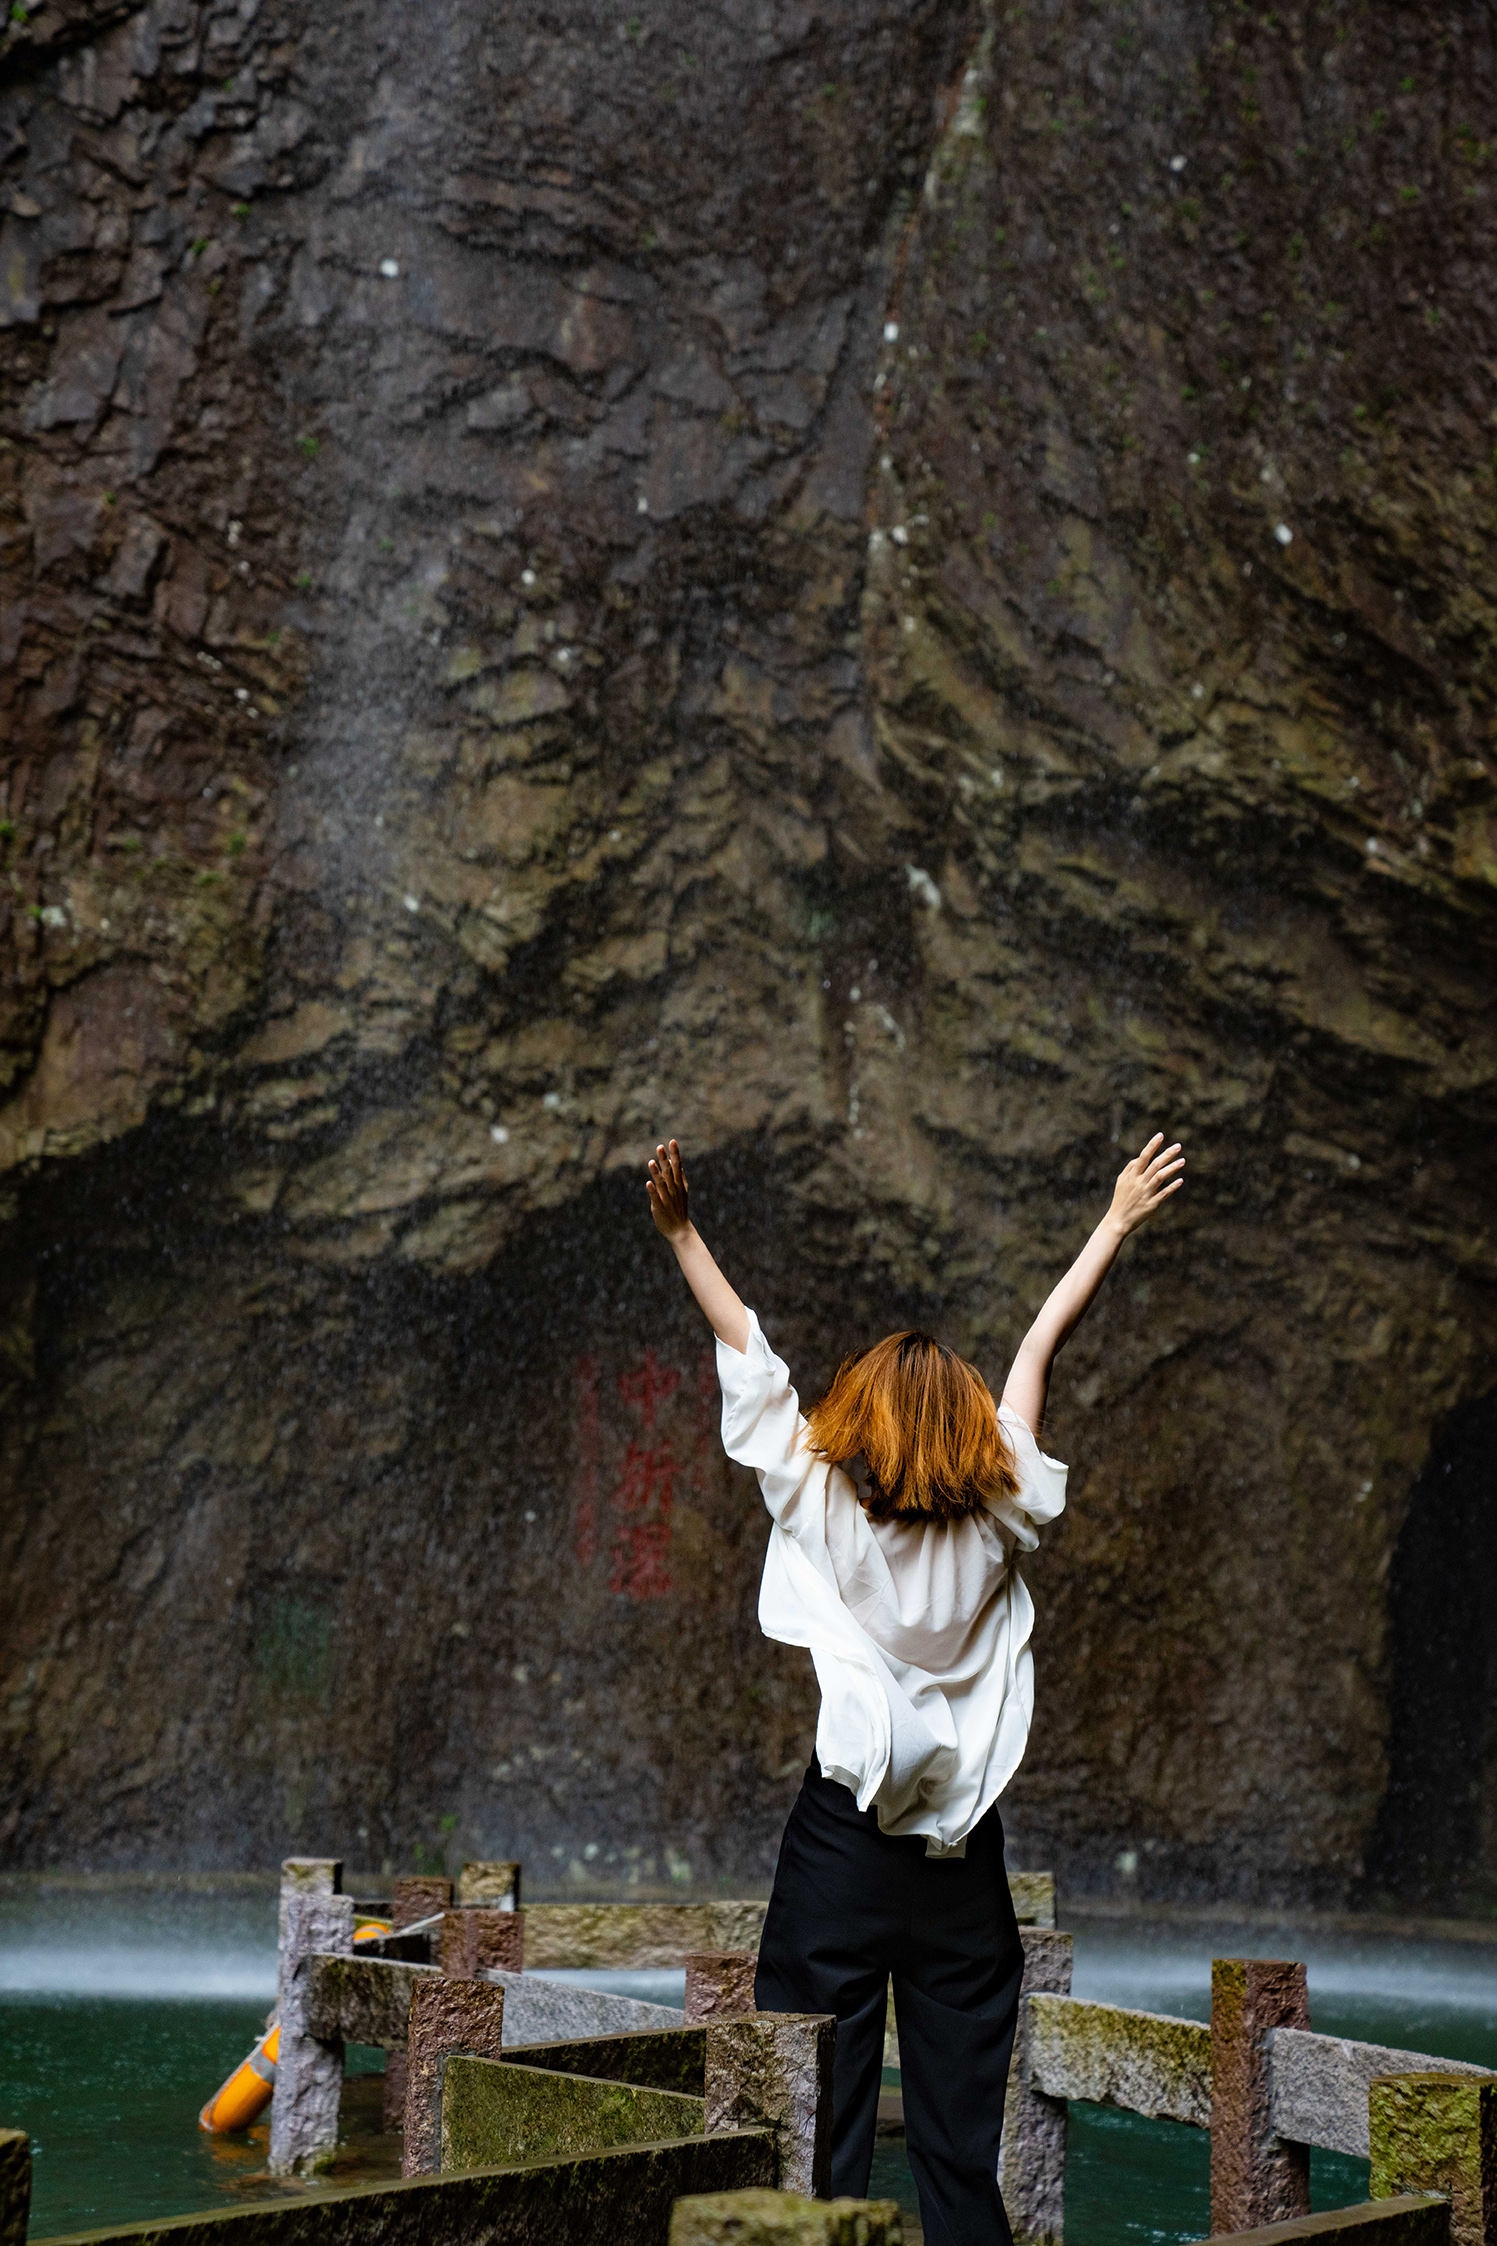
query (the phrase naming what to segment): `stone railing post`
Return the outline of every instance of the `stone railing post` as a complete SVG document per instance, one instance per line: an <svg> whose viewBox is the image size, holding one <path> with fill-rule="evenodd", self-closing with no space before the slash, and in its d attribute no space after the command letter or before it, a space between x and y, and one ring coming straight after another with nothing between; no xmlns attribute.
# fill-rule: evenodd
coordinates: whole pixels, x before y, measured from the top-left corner
<svg viewBox="0 0 1497 2246"><path fill-rule="evenodd" d="M453 1882L446 1878L430 1875L411 1875L398 1878L392 1884L391 1930L398 1933L419 1920L450 1910L454 1897ZM387 2051L383 2101L382 2124L386 2134L403 2129L407 2083L407 2065L405 2051Z"/></svg>
<svg viewBox="0 0 1497 2246"><path fill-rule="evenodd" d="M831 2016L763 2012L747 2017L709 2019L706 2024L705 2128L708 2133L739 2127L768 2126L776 2132L779 2150L779 2187L786 2191L825 2199L829 2191L832 2077L836 2022Z"/></svg>
<svg viewBox="0 0 1497 2246"><path fill-rule="evenodd" d="M1045 2095L1030 2082L1030 2015L1027 1999L1034 1991L1069 1995L1072 1975L1073 1937L1048 1927L1021 1927L1024 1967L1013 2055L1009 2074L999 2164L1000 2188L1014 2237L1028 2246L1058 2246L1063 2234L1064 2180L1068 2104Z"/></svg>
<svg viewBox="0 0 1497 2246"><path fill-rule="evenodd" d="M1309 2147L1276 2137L1270 2122L1271 2081L1270 2034L1277 2027L1309 2028L1309 2013L1305 1969L1300 1963L1259 1959L1217 1959L1212 1967L1210 2159L1212 2235L1240 2232L1309 2215Z"/></svg>
<svg viewBox="0 0 1497 2246"><path fill-rule="evenodd" d="M441 1971L450 1978L475 1979L481 1970L493 1968L519 1973L523 1970L524 1913L508 1908L468 1907L443 1913L437 1952Z"/></svg>
<svg viewBox="0 0 1497 2246"><path fill-rule="evenodd" d="M307 1959L313 1952L353 1955L353 1900L340 1893L342 1866L337 1860L291 1859L283 1863L280 1902L280 1948L277 2009L279 2040L275 2095L272 2101L268 2166L272 2175L311 2174L336 2151L344 2064L343 2042L324 2042L306 2032Z"/></svg>
<svg viewBox="0 0 1497 2246"><path fill-rule="evenodd" d="M756 1950L691 1952L686 1954L685 2018L688 2025L700 2024L708 2020L751 2015L755 2013Z"/></svg>
<svg viewBox="0 0 1497 2246"><path fill-rule="evenodd" d="M26 2246L31 2192L31 2156L29 2135L23 2131L0 2129L0 2246Z"/></svg>
<svg viewBox="0 0 1497 2246"><path fill-rule="evenodd" d="M446 2060L456 2053L492 2059L501 2057L504 1995L502 1987L476 1980L443 1977L420 1981L412 1991L406 2051L407 2082L402 2159L403 2177L438 2172L441 2164L441 2099Z"/></svg>
<svg viewBox="0 0 1497 2246"><path fill-rule="evenodd" d="M1373 2200L1416 2192L1437 2192L1450 2200L1451 2246L1497 2246L1497 2077L1486 2081L1468 2076L1420 2073L1375 2077L1369 2086L1370 2194Z"/></svg>
<svg viewBox="0 0 1497 2246"><path fill-rule="evenodd" d="M454 1885L450 1879L429 1875L410 1875L396 1878L392 1884L391 1922L393 1931L398 1932L420 1920L450 1909L454 1901Z"/></svg>
<svg viewBox="0 0 1497 2246"><path fill-rule="evenodd" d="M521 1864L513 1861L475 1860L463 1864L456 1886L456 1901L460 1907L478 1906L516 1912L520 1906Z"/></svg>

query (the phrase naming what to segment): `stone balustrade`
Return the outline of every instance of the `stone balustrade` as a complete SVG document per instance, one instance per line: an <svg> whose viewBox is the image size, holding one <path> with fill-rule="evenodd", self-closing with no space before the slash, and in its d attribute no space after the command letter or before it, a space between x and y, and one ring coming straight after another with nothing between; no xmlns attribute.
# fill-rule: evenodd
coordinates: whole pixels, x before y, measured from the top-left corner
<svg viewBox="0 0 1497 2246"><path fill-rule="evenodd" d="M682 2197L671 2246L898 2246L897 2208L826 2200L834 2020L754 2011L753 1974L762 1903L520 1905L518 1865L468 1865L457 1884L425 1876L395 1883L391 1933L353 1951L354 1908L335 1860L296 1859L283 1868L279 1983L280 2059L272 2111L270 2164L274 2173L314 2175L335 2150L345 2043L382 2044L390 2057L385 2106L403 2121L406 2178L457 2192L439 2227L458 2246L511 2205L521 2234L584 2246L665 2246L673 2197ZM1213 2235L1284 2246L1364 2229L1370 2246L1497 2246L1497 2074L1463 2062L1313 2032L1303 1965L1269 1958L1215 1961L1210 2024L1071 1996L1071 1936L1056 1928L1049 1875L1012 1875L1026 1961L1005 2118L1001 2184L1019 2246L1061 2246L1067 2118L1072 2101L1094 2102L1210 2131ZM518 1969L522 1966L685 1967L687 2011L575 1988ZM1367 2204L1312 2217L1307 2172L1312 2145L1370 2160ZM0 2131L0 2246L25 2246L30 2149L20 2132ZM316 2240L366 2246L378 2192L327 2195ZM246 2246L302 2246L303 2216L284 2205L242 2210ZM426 2231L420 2209L395 2201L378 2226L383 2246ZM140 2242L154 2226L131 2226L110 2236Z"/></svg>
<svg viewBox="0 0 1497 2246"><path fill-rule="evenodd" d="M1088 2101L1204 2128L1210 2125L1212 2082L1211 2031L1204 2023L1054 1994L1035 1993L1029 2003L1029 2077L1032 2085L1051 2099Z"/></svg>

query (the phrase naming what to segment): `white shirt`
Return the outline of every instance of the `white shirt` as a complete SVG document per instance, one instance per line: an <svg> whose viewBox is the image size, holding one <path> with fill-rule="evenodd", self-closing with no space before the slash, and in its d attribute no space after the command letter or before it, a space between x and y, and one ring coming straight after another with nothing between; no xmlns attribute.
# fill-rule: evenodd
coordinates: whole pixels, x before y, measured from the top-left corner
<svg viewBox="0 0 1497 2246"><path fill-rule="evenodd" d="M868 1518L849 1474L806 1449L797 1393L750 1310L748 1348L741 1354L718 1341L717 1368L723 1396L722 1436L729 1457L755 1470L773 1522L760 1592L759 1620L767 1637L811 1650L822 1697L815 1745L822 1774L851 1788L861 1810L875 1802L881 1830L894 1835L925 1834L928 1855L962 1855L967 1835L1011 1779L1024 1753L1033 1710L1032 1602L1013 1562L1015 1551L1037 1548L1037 1526L1055 1519L1064 1507L1067 1467L1041 1453L1030 1429L1008 1405L998 1409L1019 1476L1019 1492L957 1522Z"/></svg>

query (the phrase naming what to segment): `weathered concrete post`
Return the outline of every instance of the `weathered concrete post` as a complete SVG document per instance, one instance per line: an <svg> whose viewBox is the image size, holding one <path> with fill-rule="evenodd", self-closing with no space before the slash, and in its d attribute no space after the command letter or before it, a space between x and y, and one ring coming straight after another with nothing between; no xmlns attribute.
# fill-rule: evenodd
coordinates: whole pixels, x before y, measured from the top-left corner
<svg viewBox="0 0 1497 2246"><path fill-rule="evenodd" d="M1375 2077L1369 2086L1370 2196L1375 2199L1415 2192L1437 2192L1449 2198L1452 2246L1497 2246L1497 2080L1429 2073Z"/></svg>
<svg viewBox="0 0 1497 2246"><path fill-rule="evenodd" d="M1270 2124L1270 2032L1277 2027L1309 2029L1309 2013L1305 1968L1299 1963L1259 1959L1213 1960L1211 2032L1211 2218L1213 2235L1244 2231L1309 2215L1309 2147L1275 2137Z"/></svg>
<svg viewBox="0 0 1497 2246"><path fill-rule="evenodd" d="M280 1904L281 1933L277 2009L280 2030L275 2093L271 2108L269 2168L273 2175L312 2174L336 2149L344 2063L343 2042L324 2042L306 2033L306 1959L313 1953L353 1954L353 1901L340 1893L343 1866L337 1860L293 1859L283 1862Z"/></svg>
<svg viewBox="0 0 1497 2246"><path fill-rule="evenodd" d="M429 1875L409 1875L393 1881L391 1918L392 1930L399 1933L417 1921L447 1911L453 1903L453 1883L446 1878ZM387 2134L403 2128L407 2082L407 2065L405 2051L387 2051L381 2126Z"/></svg>
<svg viewBox="0 0 1497 2246"><path fill-rule="evenodd" d="M437 2172L441 2164L441 2099L446 2060L456 2052L495 2060L501 2056L504 1990L487 1982L443 1977L419 1982L412 1991L407 2042L407 2086L401 2173L406 2176Z"/></svg>
<svg viewBox="0 0 1497 2246"><path fill-rule="evenodd" d="M464 1863L457 1884L456 1899L459 1906L481 1906L502 1910L517 1911L520 1906L521 1865L516 1861L476 1860Z"/></svg>
<svg viewBox="0 0 1497 2246"><path fill-rule="evenodd" d="M23 2131L0 2129L0 2246L26 2246L31 2192L31 2156L29 2135Z"/></svg>
<svg viewBox="0 0 1497 2246"><path fill-rule="evenodd" d="M779 2149L779 2185L782 2190L825 2199L829 2189L832 2071L836 2023L832 2016L762 2013L750 2017L709 2019L706 2024L706 2132L759 2125L775 2130Z"/></svg>
<svg viewBox="0 0 1497 2246"><path fill-rule="evenodd" d="M685 2015L687 2024L699 2024L710 2019L751 2015L756 2011L754 1990L758 1954L754 1950L690 1952L686 1954Z"/></svg>
<svg viewBox="0 0 1497 2246"><path fill-rule="evenodd" d="M439 1963L443 1975L472 1980L482 1969L493 1968L515 1972L522 1972L525 1913L509 1908L468 1907L443 1913L439 1944Z"/></svg>
<svg viewBox="0 0 1497 2246"><path fill-rule="evenodd" d="M1035 1991L1069 1995L1072 1975L1073 1937L1049 1927L1021 1927L1024 1961L1017 2029L1007 2088L999 2170L1000 2187L1014 2238L1031 2246L1057 2246L1063 2234L1064 2180L1068 2108L1065 2100L1049 2098L1030 2084L1030 2018L1027 1997Z"/></svg>

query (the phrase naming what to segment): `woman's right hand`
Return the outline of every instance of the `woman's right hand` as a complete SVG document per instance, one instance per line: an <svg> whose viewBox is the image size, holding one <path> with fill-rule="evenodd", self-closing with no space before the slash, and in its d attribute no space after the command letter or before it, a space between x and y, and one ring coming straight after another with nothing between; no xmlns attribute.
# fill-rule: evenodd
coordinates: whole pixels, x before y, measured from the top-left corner
<svg viewBox="0 0 1497 2246"><path fill-rule="evenodd" d="M658 1230L668 1241L676 1242L690 1229L688 1210L688 1186L678 1144L673 1138L668 1145L658 1144L655 1157L649 1161L647 1188L653 1220Z"/></svg>
<svg viewBox="0 0 1497 2246"><path fill-rule="evenodd" d="M1123 1239L1144 1223L1183 1182L1184 1158L1179 1144L1163 1147L1163 1133L1156 1133L1133 1160L1124 1166L1117 1179L1107 1221Z"/></svg>
<svg viewBox="0 0 1497 2246"><path fill-rule="evenodd" d="M668 1145L660 1144L648 1165L647 1189L654 1224L674 1250L683 1273L699 1305L719 1339L741 1355L747 1348L751 1329L748 1311L721 1272L688 1215L688 1186L678 1144L673 1138Z"/></svg>

